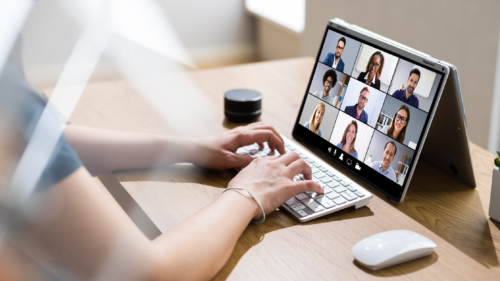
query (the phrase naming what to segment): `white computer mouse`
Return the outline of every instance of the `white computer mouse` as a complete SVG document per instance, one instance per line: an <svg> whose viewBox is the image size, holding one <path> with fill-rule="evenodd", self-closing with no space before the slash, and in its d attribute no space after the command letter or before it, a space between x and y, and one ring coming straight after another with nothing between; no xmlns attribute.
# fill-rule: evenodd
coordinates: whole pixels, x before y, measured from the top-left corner
<svg viewBox="0 0 500 281"><path fill-rule="evenodd" d="M431 254L437 245L432 241L426 237L414 232L406 230L393 230L376 234L361 241L353 247L352 252L357 261L364 266L372 270L376 270L404 262Z"/></svg>

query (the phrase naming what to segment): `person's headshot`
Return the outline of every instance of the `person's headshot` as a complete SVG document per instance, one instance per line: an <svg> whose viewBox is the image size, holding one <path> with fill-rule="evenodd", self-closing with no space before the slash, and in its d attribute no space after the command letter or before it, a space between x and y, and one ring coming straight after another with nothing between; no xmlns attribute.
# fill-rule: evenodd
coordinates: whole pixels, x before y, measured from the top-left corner
<svg viewBox="0 0 500 281"><path fill-rule="evenodd" d="M358 126L356 121L352 120L347 126L342 137L342 138L341 142L336 145L336 146L357 159L358 158L358 154L355 148L355 143L358 130Z"/></svg>
<svg viewBox="0 0 500 281"><path fill-rule="evenodd" d="M344 70L345 64L341 58L341 56L344 50L346 44L346 40L343 36L338 40L335 52L335 55L330 52L329 52L323 62L325 64L339 71L344 72Z"/></svg>
<svg viewBox="0 0 500 281"><path fill-rule="evenodd" d="M372 167L375 170L384 175L388 178L395 182L396 182L396 174L394 170L390 166L395 157L397 151L397 147L395 143L392 141L386 143L382 154L382 161L377 161L373 162Z"/></svg>
<svg viewBox="0 0 500 281"><path fill-rule="evenodd" d="M323 91L319 90L314 92L313 95L323 100L328 103L333 105L333 98L334 94L330 94L330 90L334 87L337 82L337 76L336 72L332 69L329 69L324 73L323 78Z"/></svg>
<svg viewBox="0 0 500 281"><path fill-rule="evenodd" d="M380 78L384 65L384 56L380 51L376 51L376 52L372 54L366 67L365 72L361 72L358 76L357 80L358 80L366 84L371 86L379 91L381 85Z"/></svg>
<svg viewBox="0 0 500 281"><path fill-rule="evenodd" d="M364 87L361 91L358 98L358 103L354 105L350 106L346 106L345 111L345 113L360 121L364 123L368 123L368 115L364 109L369 100L370 94L369 88L368 87Z"/></svg>
<svg viewBox="0 0 500 281"><path fill-rule="evenodd" d="M392 138L399 142L403 143L405 139L406 131L408 124L410 120L410 111L407 105L401 105L397 110L395 114L387 131L387 135Z"/></svg>
<svg viewBox="0 0 500 281"><path fill-rule="evenodd" d="M395 91L392 95L392 96L409 104L417 108L419 107L419 101L414 92L418 84L421 74L420 70L416 68L413 68L410 72L409 76L407 80L407 84L406 89L400 89Z"/></svg>
<svg viewBox="0 0 500 281"><path fill-rule="evenodd" d="M325 111L325 104L321 102L316 106L316 107L314 111L311 116L310 120L303 125L308 129L321 137L321 132L320 127Z"/></svg>

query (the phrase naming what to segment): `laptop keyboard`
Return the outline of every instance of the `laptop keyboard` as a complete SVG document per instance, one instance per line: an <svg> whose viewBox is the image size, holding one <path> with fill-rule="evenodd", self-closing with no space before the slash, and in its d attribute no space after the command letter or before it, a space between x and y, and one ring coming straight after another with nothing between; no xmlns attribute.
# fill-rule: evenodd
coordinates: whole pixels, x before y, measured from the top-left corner
<svg viewBox="0 0 500 281"><path fill-rule="evenodd" d="M324 194L318 194L314 192L308 192L300 193L286 201L282 206L299 220L303 222L352 206L358 208L367 205L373 195L330 166L323 163L315 156L298 147L295 143L285 138L285 148L286 152L295 152L304 160L309 164L312 170L312 180L319 184L324 189ZM264 143L264 149L255 144L239 148L236 153L242 155L249 155L256 158L271 156L280 156L279 151L271 151L266 143ZM294 177L294 181L304 180L303 175L299 174Z"/></svg>

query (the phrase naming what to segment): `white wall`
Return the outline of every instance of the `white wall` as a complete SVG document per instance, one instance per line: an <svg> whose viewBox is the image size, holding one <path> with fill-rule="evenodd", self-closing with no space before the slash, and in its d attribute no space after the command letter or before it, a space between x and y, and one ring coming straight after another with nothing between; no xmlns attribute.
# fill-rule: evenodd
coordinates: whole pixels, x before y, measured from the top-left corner
<svg viewBox="0 0 500 281"><path fill-rule="evenodd" d="M196 64L202 66L253 57L254 47L254 19L245 12L243 0L215 0L211 1L193 0L178 1L170 0L156 0L159 5L164 8L164 12L177 32L179 37ZM41 87L53 85L69 55L81 31L77 24L69 17L61 4L71 2L70 0L44 0L35 2L31 13L23 29L23 57L28 79ZM103 57L94 75L97 79L116 75L115 69Z"/></svg>

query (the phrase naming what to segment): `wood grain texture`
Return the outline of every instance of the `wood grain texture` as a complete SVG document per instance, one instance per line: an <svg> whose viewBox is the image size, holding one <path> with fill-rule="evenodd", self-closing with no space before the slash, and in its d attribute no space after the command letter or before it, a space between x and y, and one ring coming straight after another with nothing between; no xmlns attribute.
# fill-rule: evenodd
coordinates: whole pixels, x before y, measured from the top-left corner
<svg viewBox="0 0 500 281"><path fill-rule="evenodd" d="M424 162L419 161L404 203L395 204L367 186L374 196L369 205L357 210L350 208L307 223L298 223L285 213L276 210L262 225L249 225L239 240L229 261L214 279L247 280L333 280L394 278L409 280L452 280L472 279L491 280L500 279L499 258L500 252L500 224L489 219L488 213L494 155L471 143L477 185L477 189L471 189ZM237 126L223 118L223 92L237 88L249 88L259 90L263 95L263 113L260 120L275 126L280 132L289 137L314 64L313 58L297 58L193 72L188 74L198 93L182 93L193 98L187 102L196 104L199 93L211 101L206 108L201 107L188 113L198 117L197 122L179 116L174 127L161 113L151 110L158 107L147 103L126 81L108 82L88 85L71 119L76 124L119 130L200 136L221 132ZM117 172L115 177L151 218L161 231L165 231L216 198L236 173L232 171L214 171L188 164L179 164L153 170ZM426 236L437 243L436 251L430 256L374 272L364 269L354 261L351 250L356 243L372 234L395 229L408 229ZM172 103L163 105L164 110L174 110L178 107L189 109L189 104L175 104L175 97ZM178 130L183 127L190 130Z"/></svg>

